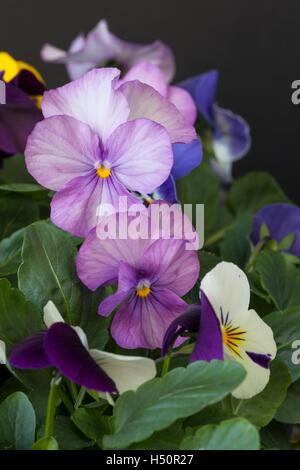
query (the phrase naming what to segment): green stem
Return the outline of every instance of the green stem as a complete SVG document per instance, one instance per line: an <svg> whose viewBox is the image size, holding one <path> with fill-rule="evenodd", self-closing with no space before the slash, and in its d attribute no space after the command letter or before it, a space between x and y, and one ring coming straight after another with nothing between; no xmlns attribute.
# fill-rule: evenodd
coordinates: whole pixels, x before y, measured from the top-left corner
<svg viewBox="0 0 300 470"><path fill-rule="evenodd" d="M83 387L82 386L79 392L75 403L74 408L77 409L81 406L83 400L86 392L86 389Z"/></svg>
<svg viewBox="0 0 300 470"><path fill-rule="evenodd" d="M65 406L70 414L72 414L74 410L73 407L73 405L67 394L66 395L65 391L60 387L59 386L57 392Z"/></svg>
<svg viewBox="0 0 300 470"><path fill-rule="evenodd" d="M237 414L242 404L243 400L244 399L240 399L235 409L234 411L234 409L232 410L234 415L238 415Z"/></svg>
<svg viewBox="0 0 300 470"><path fill-rule="evenodd" d="M69 389L69 390L71 394L72 398L74 402L74 404L77 400L77 394L78 396L77 389L75 383L70 380L67 381Z"/></svg>
<svg viewBox="0 0 300 470"><path fill-rule="evenodd" d="M161 373L161 377L164 377L168 371L171 357L171 351L170 351L165 355L162 369Z"/></svg>
<svg viewBox="0 0 300 470"><path fill-rule="evenodd" d="M205 242L204 244L204 248L206 248L211 245L217 242L223 238L227 230L228 230L234 226L234 223L232 223L224 227L220 230L211 235Z"/></svg>
<svg viewBox="0 0 300 470"><path fill-rule="evenodd" d="M48 401L46 420L45 431L45 438L51 438L53 434L54 423L55 411L55 406L56 392L58 385L57 381L54 379L51 384Z"/></svg>
<svg viewBox="0 0 300 470"><path fill-rule="evenodd" d="M261 250L264 246L265 244L265 240L263 239L259 241L255 247L250 257L247 265L245 269L245 270L247 273L254 267L256 260L257 257Z"/></svg>

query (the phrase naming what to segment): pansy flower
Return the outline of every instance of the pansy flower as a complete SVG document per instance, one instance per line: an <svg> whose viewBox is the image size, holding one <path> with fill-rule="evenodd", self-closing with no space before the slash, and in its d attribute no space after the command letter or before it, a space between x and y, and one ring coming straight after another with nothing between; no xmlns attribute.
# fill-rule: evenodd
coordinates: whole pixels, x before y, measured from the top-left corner
<svg viewBox="0 0 300 470"><path fill-rule="evenodd" d="M72 327L65 322L53 303L50 300L44 309L44 321L49 329L36 332L14 347L9 356L9 363L14 367L24 369L37 369L49 367L55 367L65 376L74 382L86 388L100 392L119 393L129 390L134 390L146 381L156 376L156 369L154 361L150 359L136 356L122 356L95 349L89 349L85 332L79 327Z"/></svg>
<svg viewBox="0 0 300 470"><path fill-rule="evenodd" d="M109 62L112 62L124 68L129 68L133 65L142 61L145 61L155 65L161 69L167 81L170 82L173 78L175 74L175 59L173 53L170 48L161 41L156 41L148 45L141 45L127 42L120 39L110 32L107 23L103 18L96 26L86 37L82 34L76 37L71 44L67 52L57 48L49 44L45 44L41 51L41 56L44 61L55 63L65 63L69 75L72 80L77 79L91 69L97 67L102 66Z"/></svg>
<svg viewBox="0 0 300 470"><path fill-rule="evenodd" d="M28 140L25 155L28 170L40 184L57 192L51 203L51 220L58 226L76 235L84 237L97 224L101 206L110 205L118 208L119 196L127 196L129 205L137 202L136 198L129 194L128 190L144 193L151 193L168 178L173 164L172 141L182 142L193 140L195 132L194 128L187 123L177 109L152 88L138 82L125 83L117 90L120 71L114 68L94 69L82 77L58 89L45 92L41 108L46 119L37 125Z"/></svg>
<svg viewBox="0 0 300 470"><path fill-rule="evenodd" d="M276 241L280 250L280 245L287 236L294 233L294 237L289 244L290 246L283 245L283 250L288 253L297 257L300 257L300 211L298 207L292 205L281 203L275 203L277 204L266 205L257 212L253 218L253 229L249 237L255 246L260 241L262 226L265 225L268 235L271 239Z"/></svg>
<svg viewBox="0 0 300 470"><path fill-rule="evenodd" d="M262 391L268 383L270 374L269 366L270 362L276 356L276 346L271 328L262 320L254 310L249 310L250 292L249 284L246 276L242 270L232 263L222 262L205 275L200 286L201 305L197 304L190 306L186 313L171 324L165 336L163 344L163 354L166 353L175 336L181 328L184 330L194 332L198 331L198 337L190 361L202 360L209 361L213 359L226 360L235 360L242 364L246 370L247 375L244 381L232 394L237 398L248 399Z"/></svg>
<svg viewBox="0 0 300 470"><path fill-rule="evenodd" d="M99 286L118 283L118 290L101 303L98 310L99 315L108 316L121 304L121 307L114 316L111 326L111 335L122 348L132 349L141 347L152 349L161 347L164 334L172 321L186 310L188 304L181 298L195 285L199 272L199 263L196 249L187 249L181 223L187 223L187 219L177 207L173 213L176 222L167 221L167 215L163 218L171 229L167 236L167 230L155 222L155 210L161 208L161 203L154 202L137 217L129 213L109 216L90 232L80 249L77 259L77 271L80 279L90 290L96 290ZM117 227L116 236L108 237L103 236L115 223ZM136 237L131 228L137 228ZM177 225L181 232L177 233ZM120 226L124 228L120 234Z"/></svg>
<svg viewBox="0 0 300 470"><path fill-rule="evenodd" d="M6 364L6 347L5 343L1 340L0 341L0 364Z"/></svg>
<svg viewBox="0 0 300 470"><path fill-rule="evenodd" d="M214 70L188 79L178 84L183 88L189 92L195 101L201 114L212 127L213 131L213 148L216 159L211 159L211 163L214 170L223 181L227 183L232 181L232 163L240 159L247 154L250 148L251 142L249 127L244 119L228 110L222 108L216 104L215 99L218 77L218 72Z"/></svg>

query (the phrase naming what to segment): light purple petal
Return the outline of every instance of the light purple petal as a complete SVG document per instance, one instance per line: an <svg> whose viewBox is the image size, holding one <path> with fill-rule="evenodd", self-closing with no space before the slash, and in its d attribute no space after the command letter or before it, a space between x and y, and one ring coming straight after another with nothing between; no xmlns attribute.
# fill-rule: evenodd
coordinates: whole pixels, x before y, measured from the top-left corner
<svg viewBox="0 0 300 470"><path fill-rule="evenodd" d="M160 125L153 122L147 119L138 119L120 125L109 138L106 143L107 152L105 158L110 164L120 182L129 189L138 191L142 193L149 193L165 181L169 175L173 164L173 154L169 136L165 129Z"/></svg>
<svg viewBox="0 0 300 470"><path fill-rule="evenodd" d="M36 332L14 347L10 354L9 359L9 363L14 367L22 369L35 369L46 368L52 366L53 364L43 348L44 340L47 330L42 330Z"/></svg>
<svg viewBox="0 0 300 470"><path fill-rule="evenodd" d="M42 102L42 110L45 117L57 115L68 115L86 123L104 140L121 124L127 121L129 114L129 109L127 101L121 92L114 89L120 74L119 70L115 68L93 69L80 78L57 89L45 92Z"/></svg>
<svg viewBox="0 0 300 470"><path fill-rule="evenodd" d="M114 317L111 328L111 333L113 337L120 346L127 349L144 348L153 349L161 347L164 335L169 325L175 318L183 313L187 309L187 304L179 297L171 291L167 289L152 289L151 294L145 298L141 298L135 295L131 301L124 304Z"/></svg>
<svg viewBox="0 0 300 470"><path fill-rule="evenodd" d="M163 340L162 351L162 357L167 353L170 346L179 330L182 329L188 332L198 332L199 328L201 311L201 304L191 304L184 313L175 319L169 326L166 332Z"/></svg>
<svg viewBox="0 0 300 470"><path fill-rule="evenodd" d="M176 107L167 99L163 97L153 88L138 81L132 81L124 84L119 88L125 96L130 106L130 113L129 120L133 120L139 118L148 118L162 125L169 133L172 143L176 143L178 142L185 143L189 142L197 137L194 127L188 122Z"/></svg>
<svg viewBox="0 0 300 470"><path fill-rule="evenodd" d="M92 358L87 350L83 345L79 337L72 327L65 323L54 323L46 334L44 341L44 347L47 354L55 366L68 378L74 382L88 389L112 393L117 391L115 384L109 377L96 363Z"/></svg>
<svg viewBox="0 0 300 470"><path fill-rule="evenodd" d="M193 362L199 360L210 361L214 359L224 360L222 335L220 327L220 323L215 313L213 308L204 293L200 290L201 300L201 317L197 341L189 362Z"/></svg>
<svg viewBox="0 0 300 470"><path fill-rule="evenodd" d="M137 80L148 85L152 87L162 95L162 96L167 97L168 93L168 86L164 75L160 69L156 66L148 62L140 62L135 65L129 69L129 70L121 80L119 80L118 87L125 83L129 81Z"/></svg>
<svg viewBox="0 0 300 470"><path fill-rule="evenodd" d="M25 154L27 169L40 184L50 189L57 191L66 183L76 177L80 176L87 175L92 171L96 173L95 166L96 162L101 159L101 153L99 139L89 126L69 116L54 116L39 122L28 139Z"/></svg>
<svg viewBox="0 0 300 470"><path fill-rule="evenodd" d="M202 145L199 139L196 139L187 144L173 144L174 164L172 170L172 174L175 179L181 178L187 175L191 171L195 168L200 165L203 156Z"/></svg>
<svg viewBox="0 0 300 470"><path fill-rule="evenodd" d="M182 296L188 292L194 285L198 278L200 268L197 251L186 250L186 244L185 240L173 239L158 239L148 248L144 255L144 261L143 268L155 286L162 288L166 288L176 293L177 295Z"/></svg>
<svg viewBox="0 0 300 470"><path fill-rule="evenodd" d="M138 271L133 267L129 264L122 261L121 260L119 264L118 281L118 288L117 292L111 295L104 300L99 306L98 313L103 316L109 316L115 308L126 300L133 292L134 287L138 284Z"/></svg>
<svg viewBox="0 0 300 470"><path fill-rule="evenodd" d="M171 103L173 103L176 107L190 124L194 126L197 116L197 109L195 104L190 94L185 90L177 86L169 86L168 93L167 97Z"/></svg>

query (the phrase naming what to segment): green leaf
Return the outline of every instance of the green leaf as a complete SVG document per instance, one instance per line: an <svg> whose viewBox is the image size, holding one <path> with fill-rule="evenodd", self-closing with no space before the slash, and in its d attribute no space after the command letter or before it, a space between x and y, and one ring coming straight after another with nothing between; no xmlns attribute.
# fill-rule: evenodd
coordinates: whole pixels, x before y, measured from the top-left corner
<svg viewBox="0 0 300 470"><path fill-rule="evenodd" d="M266 426L274 417L278 408L284 400L286 396L287 389L291 382L290 375L286 366L278 360L276 359L271 362L271 373L269 382L263 391L252 398L247 400L242 400L242 402L232 397L233 408L236 409L240 405L237 412L238 415L247 419L256 426L261 427Z"/></svg>
<svg viewBox="0 0 300 470"><path fill-rule="evenodd" d="M252 215L244 214L237 220L234 226L225 233L224 240L221 242L220 247L221 254L224 260L231 262L237 265L241 268L244 268L250 256L251 252L249 241L247 239L247 235L251 232L252 228Z"/></svg>
<svg viewBox="0 0 300 470"><path fill-rule="evenodd" d="M106 433L110 432L110 422L111 418L108 416L103 416L100 410L95 408L94 409L80 408L75 410L71 417L73 422L88 439L95 441L100 448L102 447L102 441L103 437Z"/></svg>
<svg viewBox="0 0 300 470"><path fill-rule="evenodd" d="M300 361L298 364L293 360L293 353L297 351L291 347L295 341L300 339L300 306L295 307L291 307L283 311L277 311L264 317L264 320L272 329L277 346L277 358L281 360L288 368L293 382L300 377Z"/></svg>
<svg viewBox="0 0 300 470"><path fill-rule="evenodd" d="M0 405L0 449L23 450L28 450L33 445L35 430L35 416L33 408L30 402L25 394L21 392L16 392L4 400Z"/></svg>
<svg viewBox="0 0 300 470"><path fill-rule="evenodd" d="M208 424L218 424L223 421L232 417L232 412L228 410L223 408L222 402L221 402L205 407L204 409L187 419L184 423L184 427L197 427L202 426Z"/></svg>
<svg viewBox="0 0 300 470"><path fill-rule="evenodd" d="M231 187L228 194L227 203L230 209L236 214L243 214L247 213L252 214L256 213L259 209L266 205L280 202L289 203L291 202L284 193L274 178L270 174L263 172L251 172L237 179Z"/></svg>
<svg viewBox="0 0 300 470"><path fill-rule="evenodd" d="M185 435L183 429L181 421L176 421L173 425L161 431L155 432L151 437L147 439L142 442L131 445L128 450L175 450L179 449L180 443Z"/></svg>
<svg viewBox="0 0 300 470"><path fill-rule="evenodd" d="M186 437L182 442L180 448L184 450L259 450L260 446L258 430L248 421L242 418L234 418L229 420L224 421L219 425L207 425L202 427L192 436Z"/></svg>
<svg viewBox="0 0 300 470"><path fill-rule="evenodd" d="M80 326L85 330L91 347L104 348L108 338L107 330L110 320L97 314L97 308L100 302L105 296L105 287L93 292L86 288L80 281L77 275L75 260L77 252L72 240L61 230L44 221L40 221L26 228L22 253L23 261L18 271L19 287L29 300L33 302L41 311L49 300L53 301L64 318L68 321L69 317L68 310L70 309L72 324Z"/></svg>
<svg viewBox="0 0 300 470"><path fill-rule="evenodd" d="M218 263L222 261L221 258L212 253L202 250L198 252L198 255L200 263L200 273L199 280L201 281L206 274L215 267Z"/></svg>
<svg viewBox="0 0 300 470"><path fill-rule="evenodd" d="M14 183L27 183L31 184L37 183L27 170L25 162L24 155L20 154L15 155L3 160L3 168L0 173L0 179L1 183L5 184Z"/></svg>
<svg viewBox="0 0 300 470"><path fill-rule="evenodd" d="M57 442L60 450L76 450L85 448L90 447L95 443L83 435L69 418L65 416L56 416L54 424L53 436ZM40 428L38 433L41 437L44 432L44 427Z"/></svg>
<svg viewBox="0 0 300 470"><path fill-rule="evenodd" d="M292 424L300 423L300 380L298 380L289 387L285 401L282 404L277 411L275 419L280 422Z"/></svg>
<svg viewBox="0 0 300 470"><path fill-rule="evenodd" d="M39 210L37 202L35 200L16 194L10 194L0 198L0 218L1 222L0 231L0 239L7 238L13 233L37 220L39 216Z"/></svg>
<svg viewBox="0 0 300 470"><path fill-rule="evenodd" d="M291 445L289 441L289 431L285 425L274 420L269 424L269 425L261 429L260 432L261 440L264 446L265 446L269 449L287 450L291 450Z"/></svg>
<svg viewBox="0 0 300 470"><path fill-rule="evenodd" d="M282 239L278 245L278 249L281 250L289 250L294 242L295 238L295 233L291 233L282 238Z"/></svg>
<svg viewBox="0 0 300 470"><path fill-rule="evenodd" d="M31 450L59 450L59 447L57 441L52 437L44 437L36 442L31 448Z"/></svg>
<svg viewBox="0 0 300 470"><path fill-rule="evenodd" d="M0 185L0 191L6 192L25 193L48 192L49 191L45 188L37 184L16 183L12 184Z"/></svg>
<svg viewBox="0 0 300 470"><path fill-rule="evenodd" d="M24 230L23 228L15 232L11 236L0 241L0 277L5 277L12 274L16 273L21 262L21 251L23 242L24 234Z"/></svg>
<svg viewBox="0 0 300 470"><path fill-rule="evenodd" d="M214 360L209 363L202 361L198 361L191 364L186 368L178 368L174 369L162 378L155 378L145 383L135 391L130 391L121 395L114 408L114 418L113 422L114 434L104 436L103 443L108 448L124 448L133 443L145 440L155 431L159 431L169 426L178 419L186 417L198 412L206 406L220 400L239 385L245 376L245 371L241 365L234 361L226 362Z"/></svg>
<svg viewBox="0 0 300 470"><path fill-rule="evenodd" d="M300 305L300 280L299 273L296 267L286 261L283 255L269 250L265 250L260 253L257 259L256 266L261 276L261 281L264 288L269 293L277 308L282 310L288 307L296 305Z"/></svg>
<svg viewBox="0 0 300 470"><path fill-rule="evenodd" d="M265 238L270 237L270 232L268 227L267 226L265 222L264 221L261 225L260 230L260 240L264 239Z"/></svg>

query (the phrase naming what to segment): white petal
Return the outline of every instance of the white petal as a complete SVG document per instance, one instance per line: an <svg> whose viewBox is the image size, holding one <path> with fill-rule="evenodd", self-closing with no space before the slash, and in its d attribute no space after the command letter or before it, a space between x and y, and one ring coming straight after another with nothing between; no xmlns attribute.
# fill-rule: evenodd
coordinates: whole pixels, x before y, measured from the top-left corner
<svg viewBox="0 0 300 470"><path fill-rule="evenodd" d="M225 317L228 312L233 323L239 321L239 317L241 313L248 311L250 296L250 289L248 280L244 272L239 267L232 263L226 262L221 262L205 275L201 283L200 289L205 293L221 322L221 308ZM242 326L238 324L235 326Z"/></svg>
<svg viewBox="0 0 300 470"><path fill-rule="evenodd" d="M135 356L128 356L118 355L94 349L89 351L92 357L97 363L115 383L119 392L122 393L128 390L135 390L143 383L155 377L156 373L156 368L155 363L152 359Z"/></svg>
<svg viewBox="0 0 300 470"><path fill-rule="evenodd" d="M262 391L266 386L269 381L270 373L270 369L263 368L254 362L248 357L246 353L242 353L243 360L237 360L242 364L246 370L247 374L245 380L231 393L235 398L242 399L247 399L251 398Z"/></svg>
<svg viewBox="0 0 300 470"><path fill-rule="evenodd" d="M52 301L48 301L46 305L43 310L44 312L44 323L46 324L47 328L50 328L54 323L59 322L64 322L64 320L54 303Z"/></svg>
<svg viewBox="0 0 300 470"><path fill-rule="evenodd" d="M5 343L1 340L0 341L0 364L6 364L6 347Z"/></svg>

